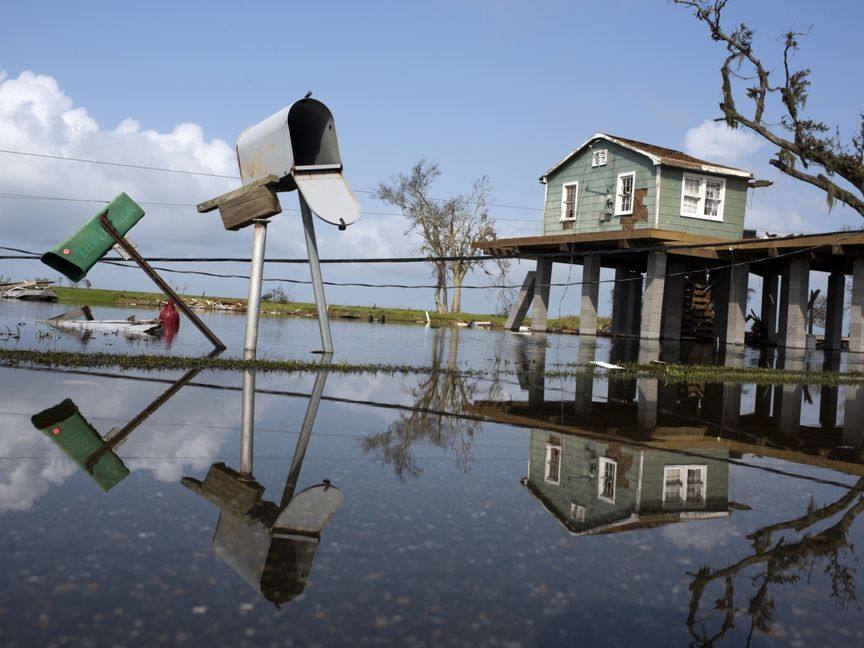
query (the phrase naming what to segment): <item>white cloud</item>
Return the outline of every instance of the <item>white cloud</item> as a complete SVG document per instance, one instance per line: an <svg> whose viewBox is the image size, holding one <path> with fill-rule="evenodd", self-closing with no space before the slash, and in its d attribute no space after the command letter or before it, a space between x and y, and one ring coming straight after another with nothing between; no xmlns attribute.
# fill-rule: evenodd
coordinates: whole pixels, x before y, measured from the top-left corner
<svg viewBox="0 0 864 648"><path fill-rule="evenodd" d="M0 149L233 176L238 174L234 144L208 137L201 125L190 122L178 123L168 133L146 128L131 115L112 128L104 128L91 117L85 107L76 105L53 77L26 71L12 79L0 68ZM0 153L4 172L0 182L0 193L107 200L124 191L139 203L177 203L188 206L142 205L147 214L129 235L145 256L248 256L251 252L251 231L225 232L218 213L198 214L194 205L239 186L239 180L72 162ZM3 229L3 245L40 253L57 244L99 210L99 203L18 199L0 198L0 225ZM369 217L343 233L316 220L320 256L400 256L416 247L416 235L406 237L402 221ZM268 233L267 256L306 257L306 251L297 201L292 194L280 195L284 213L272 219ZM96 265L87 277L96 287L152 290L152 283L140 272ZM244 281L227 284L225 280L166 274L166 278L192 291L205 290L210 294L245 295ZM56 273L35 261L3 261L0 274L20 278L38 276L57 277ZM356 267L350 267L353 280L381 283L392 280L392 268L366 267L359 279ZM265 275L309 277L306 268L268 267ZM358 303L365 301L352 290L330 289L332 300ZM203 268L207 271L246 274L248 267L223 265ZM404 269L399 275L428 279L427 267ZM297 286L293 297L310 301L311 290ZM336 276L342 274L331 267L326 274ZM378 291L368 299L381 301Z"/></svg>
<svg viewBox="0 0 864 648"><path fill-rule="evenodd" d="M729 129L724 122L716 122L712 120L706 120L697 127L689 129L685 136L685 152L696 157L707 160L742 165L744 160L762 148L764 144L756 135L743 129Z"/></svg>

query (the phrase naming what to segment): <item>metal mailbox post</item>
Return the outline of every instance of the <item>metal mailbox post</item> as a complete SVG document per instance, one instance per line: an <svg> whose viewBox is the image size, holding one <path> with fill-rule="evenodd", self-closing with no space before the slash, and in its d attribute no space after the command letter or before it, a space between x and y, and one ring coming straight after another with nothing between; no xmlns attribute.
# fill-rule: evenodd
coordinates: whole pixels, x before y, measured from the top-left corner
<svg viewBox="0 0 864 648"><path fill-rule="evenodd" d="M325 104L307 96L242 132L238 138L236 148L243 187L198 205L199 213L219 209L225 229L237 230L251 225L255 226L244 351L248 357L254 357L257 347L257 333L267 219L282 210L276 193L298 190L301 211L321 336L323 353L332 353L333 349L313 222L311 213L342 230L358 220L360 213L359 204L342 174L343 168L332 114Z"/></svg>

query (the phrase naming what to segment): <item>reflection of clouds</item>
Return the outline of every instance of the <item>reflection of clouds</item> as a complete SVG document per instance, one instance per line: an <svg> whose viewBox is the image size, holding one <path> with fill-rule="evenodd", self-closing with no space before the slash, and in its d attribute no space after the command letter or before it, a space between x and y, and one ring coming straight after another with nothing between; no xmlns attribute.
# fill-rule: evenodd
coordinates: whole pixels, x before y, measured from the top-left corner
<svg viewBox="0 0 864 648"><path fill-rule="evenodd" d="M413 399L410 392L410 388L418 383L418 376L401 377L382 375L350 375L348 376L330 376L328 384L329 392L352 400L399 404L408 406L413 405ZM372 413L388 424L398 418L400 413L396 410L373 408L363 405L346 405L347 409L362 412L366 417ZM406 387L406 381L411 382Z"/></svg>
<svg viewBox="0 0 864 648"><path fill-rule="evenodd" d="M149 470L157 481L172 482L179 481L188 468L195 471L206 470L215 460L232 430L223 427L217 428L206 426L206 421L200 421L200 413L198 424L176 428L163 426L143 432L136 437L134 433L120 451L120 455L127 454L130 458L123 461L131 471ZM224 413L209 412L213 416L212 423L225 421Z"/></svg>
<svg viewBox="0 0 864 648"><path fill-rule="evenodd" d="M27 434L26 427L32 427L25 416L0 413L0 477L0 512L13 511L25 511L31 508L38 499L49 491L52 484L61 484L78 469L72 461L60 455L50 442L34 429L31 434Z"/></svg>
<svg viewBox="0 0 864 648"><path fill-rule="evenodd" d="M740 537L740 532L727 520L700 520L670 525L662 528L660 532L664 539L680 550L693 549L703 551L725 546L732 540Z"/></svg>
<svg viewBox="0 0 864 648"><path fill-rule="evenodd" d="M0 378L9 393L2 405L14 404L15 413L0 412L0 512L28 510L55 485L61 485L71 476L84 472L51 441L32 426L30 415L54 405L65 397L71 398L79 407L82 415L104 436L114 427L122 427L153 399L169 386L164 383L139 383L134 381L96 378L71 378L67 375L17 370L0 370ZM239 429L240 392L230 394L186 386L129 436L116 452L131 471L147 470L159 481L178 481L187 470L202 471L213 463L228 438Z"/></svg>

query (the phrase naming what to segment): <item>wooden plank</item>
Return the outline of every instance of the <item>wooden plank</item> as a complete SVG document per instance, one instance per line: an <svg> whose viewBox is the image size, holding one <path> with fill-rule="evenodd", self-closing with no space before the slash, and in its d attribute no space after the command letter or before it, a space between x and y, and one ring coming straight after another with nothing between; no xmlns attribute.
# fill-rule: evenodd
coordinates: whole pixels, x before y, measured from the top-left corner
<svg viewBox="0 0 864 648"><path fill-rule="evenodd" d="M232 199L221 204L219 210L225 229L235 231L252 224L255 220L267 218L282 212L281 206L274 190L267 186L261 186L245 192Z"/></svg>
<svg viewBox="0 0 864 648"><path fill-rule="evenodd" d="M214 210L218 208L224 203L231 201L249 192L253 192L257 189L264 186L273 186L279 184L279 178L274 175L270 175L261 178L249 184L210 200L201 203L196 206L199 213L206 213Z"/></svg>

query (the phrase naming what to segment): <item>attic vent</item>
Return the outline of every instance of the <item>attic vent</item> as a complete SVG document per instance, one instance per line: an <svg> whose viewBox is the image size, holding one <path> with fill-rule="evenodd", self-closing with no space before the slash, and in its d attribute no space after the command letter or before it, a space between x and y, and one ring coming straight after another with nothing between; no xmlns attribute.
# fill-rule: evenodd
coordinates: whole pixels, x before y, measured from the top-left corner
<svg viewBox="0 0 864 648"><path fill-rule="evenodd" d="M592 167L602 166L607 164L607 149L600 149L592 152Z"/></svg>
<svg viewBox="0 0 864 648"><path fill-rule="evenodd" d="M571 518L578 522L585 522L585 507L577 504L575 502L571 502Z"/></svg>

